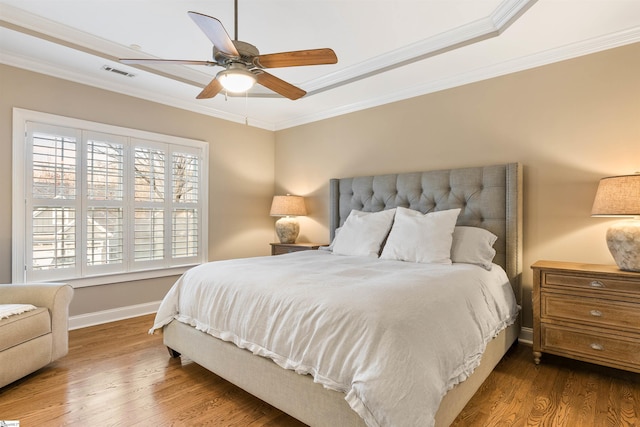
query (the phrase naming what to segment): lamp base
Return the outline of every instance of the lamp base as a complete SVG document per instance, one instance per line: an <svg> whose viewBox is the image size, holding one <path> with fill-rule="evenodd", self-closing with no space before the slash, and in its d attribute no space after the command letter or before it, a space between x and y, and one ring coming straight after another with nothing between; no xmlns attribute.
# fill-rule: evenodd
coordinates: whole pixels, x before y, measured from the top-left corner
<svg viewBox="0 0 640 427"><path fill-rule="evenodd" d="M640 220L636 219L630 219L615 223L607 230L606 239L608 247L616 263L621 270L629 271L640 272Z"/></svg>
<svg viewBox="0 0 640 427"><path fill-rule="evenodd" d="M280 243L289 243L287 244L295 243L299 233L299 225L297 221L294 217L282 217L276 221L275 226L277 235L279 239Z"/></svg>

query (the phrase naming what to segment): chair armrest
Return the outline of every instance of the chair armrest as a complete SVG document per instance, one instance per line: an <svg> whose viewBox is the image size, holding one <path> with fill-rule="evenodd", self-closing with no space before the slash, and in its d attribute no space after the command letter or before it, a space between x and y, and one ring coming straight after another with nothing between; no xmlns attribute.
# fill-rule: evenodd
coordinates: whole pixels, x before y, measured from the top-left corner
<svg viewBox="0 0 640 427"><path fill-rule="evenodd" d="M39 283L37 284L4 284L0 285L0 304L31 304L38 307L44 307L48 308L51 318L51 324L53 339L52 361L67 354L68 350L68 309L73 296L74 290L70 285L59 283Z"/></svg>

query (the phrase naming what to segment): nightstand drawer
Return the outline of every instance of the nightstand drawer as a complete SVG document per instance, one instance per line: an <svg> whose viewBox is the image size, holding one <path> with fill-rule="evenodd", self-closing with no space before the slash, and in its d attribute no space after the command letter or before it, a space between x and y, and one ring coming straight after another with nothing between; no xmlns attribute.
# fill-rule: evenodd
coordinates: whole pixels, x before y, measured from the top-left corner
<svg viewBox="0 0 640 427"><path fill-rule="evenodd" d="M285 246L279 245L278 247L274 249L275 255L283 254L301 251L309 250L311 249L307 247L293 246Z"/></svg>
<svg viewBox="0 0 640 427"><path fill-rule="evenodd" d="M618 367L630 367L634 370L640 370L640 339L634 338L589 332L543 324L541 329L542 337L542 349L552 353L563 355L576 356L588 361L593 361Z"/></svg>
<svg viewBox="0 0 640 427"><path fill-rule="evenodd" d="M622 328L622 330L633 330L640 331L640 305L627 303L589 298L547 293L543 293L541 300L541 316L543 321L546 319L559 319L573 321L598 326L606 326L616 328Z"/></svg>
<svg viewBox="0 0 640 427"><path fill-rule="evenodd" d="M291 253L301 251L312 250L316 250L320 247L325 245L317 243L295 243L291 244L279 243L271 243L271 255L279 255Z"/></svg>
<svg viewBox="0 0 640 427"><path fill-rule="evenodd" d="M594 275L577 275L558 273L546 273L541 284L542 288L549 287L557 287L563 289L573 287L583 289L610 291L632 292L636 293L640 292L640 278L635 280L631 279L626 279L622 280L606 277Z"/></svg>

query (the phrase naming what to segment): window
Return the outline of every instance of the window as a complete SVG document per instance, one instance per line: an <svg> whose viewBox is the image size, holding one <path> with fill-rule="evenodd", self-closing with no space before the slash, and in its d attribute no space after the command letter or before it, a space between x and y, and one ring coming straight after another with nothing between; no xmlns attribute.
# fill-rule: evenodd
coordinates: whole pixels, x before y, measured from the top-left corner
<svg viewBox="0 0 640 427"><path fill-rule="evenodd" d="M207 181L208 145L203 142L156 134L14 108L13 278L15 282L64 280L82 286L181 273L187 267L207 261Z"/></svg>

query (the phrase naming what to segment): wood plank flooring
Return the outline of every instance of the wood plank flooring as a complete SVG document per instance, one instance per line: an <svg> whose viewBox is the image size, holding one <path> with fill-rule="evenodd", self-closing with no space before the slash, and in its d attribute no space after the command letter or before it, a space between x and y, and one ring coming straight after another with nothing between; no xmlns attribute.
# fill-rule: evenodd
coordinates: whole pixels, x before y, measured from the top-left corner
<svg viewBox="0 0 640 427"><path fill-rule="evenodd" d="M520 343L509 351L455 420L452 426L502 426L615 427L619 426L640 427L640 374L600 366L545 354L540 365L533 364L532 347Z"/></svg>
<svg viewBox="0 0 640 427"><path fill-rule="evenodd" d="M0 389L0 420L20 420L21 427L38 426L211 426L243 426L299 427L303 424L227 382L187 359L171 359L159 336L146 333L152 322L152 315L71 331L69 355L31 375ZM512 348L455 421L453 426L565 426L569 427L640 426L640 375L545 355L541 366L533 365L530 347L521 344Z"/></svg>

